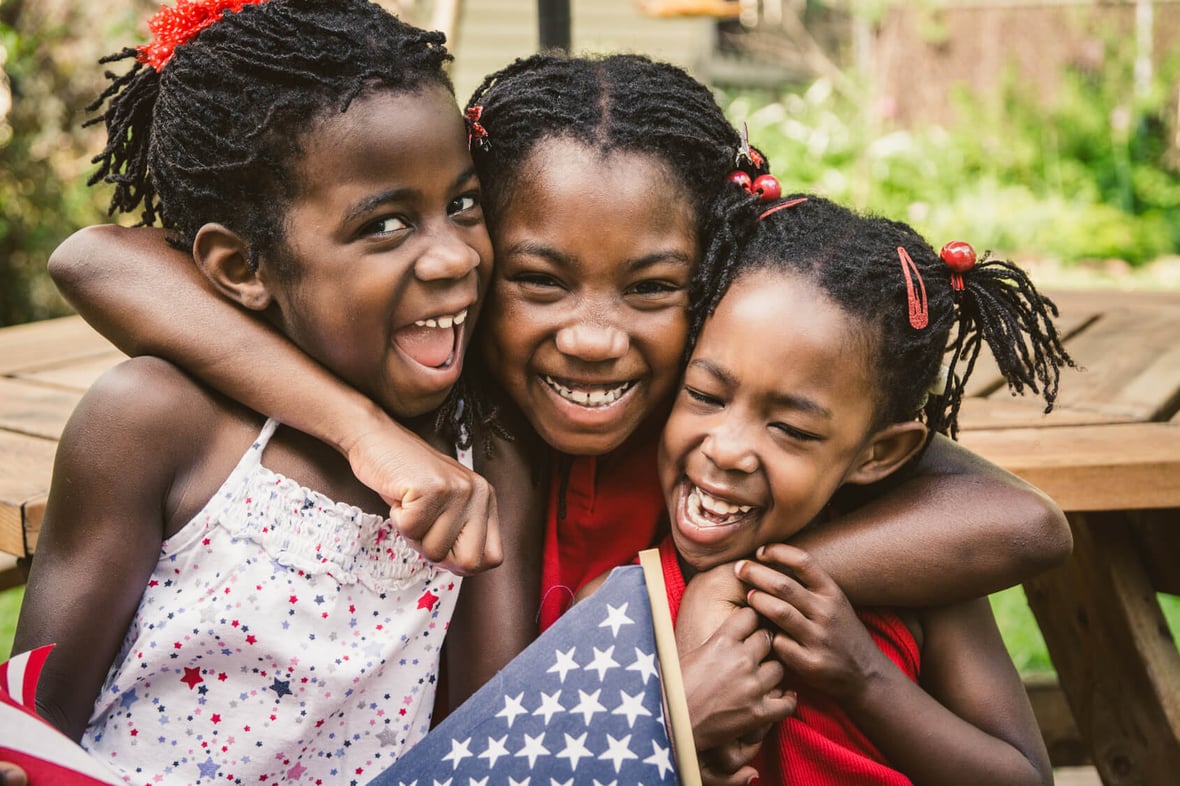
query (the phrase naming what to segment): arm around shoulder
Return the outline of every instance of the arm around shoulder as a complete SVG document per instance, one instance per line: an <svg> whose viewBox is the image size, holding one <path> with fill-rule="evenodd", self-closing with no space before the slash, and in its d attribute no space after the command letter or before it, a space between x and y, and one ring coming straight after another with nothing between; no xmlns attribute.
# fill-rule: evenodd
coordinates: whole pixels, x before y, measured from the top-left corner
<svg viewBox="0 0 1180 786"><path fill-rule="evenodd" d="M1072 548L1072 536L1062 510L1038 489L944 437L936 436L917 466L902 479L862 496L862 503L832 521L806 528L790 542L810 552L835 579L855 605L925 606L976 598L1017 584L1065 561Z"/></svg>

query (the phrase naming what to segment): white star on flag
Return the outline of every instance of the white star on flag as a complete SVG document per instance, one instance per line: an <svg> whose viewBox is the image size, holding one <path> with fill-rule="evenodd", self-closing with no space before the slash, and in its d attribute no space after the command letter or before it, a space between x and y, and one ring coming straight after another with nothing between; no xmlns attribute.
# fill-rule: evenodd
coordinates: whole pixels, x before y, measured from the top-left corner
<svg viewBox="0 0 1180 786"><path fill-rule="evenodd" d="M614 570L604 586L579 603L394 764L370 782L370 786L399 786L413 779L454 777L456 784L498 783L513 786L573 786L577 784L605 784L609 786L653 786L700 783L690 733L677 732L675 748L664 710L665 700L676 709L673 718L685 718L683 688L667 680L664 670L674 668L657 651L655 628L643 568L631 566ZM662 585L659 593L664 630L671 631ZM671 659L679 676L673 641ZM682 781L684 771L693 774Z"/></svg>
<svg viewBox="0 0 1180 786"><path fill-rule="evenodd" d="M510 730L517 715L526 714L528 710L525 710L521 701L524 692L517 694L515 697L505 696L505 706L495 717L505 717Z"/></svg>
<svg viewBox="0 0 1180 786"><path fill-rule="evenodd" d="M604 680L606 672L612 668L620 666L613 658L614 645L603 650L594 647L594 657L585 667L587 671L597 671L599 676L600 681Z"/></svg>
<svg viewBox="0 0 1180 786"><path fill-rule="evenodd" d="M624 603L618 607L607 605L607 616L605 620L598 625L601 627L611 627L613 636L617 637L621 626L635 623L626 614L628 604Z"/></svg>

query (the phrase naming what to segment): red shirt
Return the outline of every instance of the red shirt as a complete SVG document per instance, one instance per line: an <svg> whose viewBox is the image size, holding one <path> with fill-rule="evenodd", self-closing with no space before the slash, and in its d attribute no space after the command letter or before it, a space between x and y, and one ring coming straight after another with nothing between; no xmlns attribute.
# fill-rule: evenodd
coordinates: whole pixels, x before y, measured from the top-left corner
<svg viewBox="0 0 1180 786"><path fill-rule="evenodd" d="M653 418L618 449L602 456L562 456L551 484L543 555L542 592L539 620L542 632L569 608L577 591L589 581L617 566L631 563L638 552L659 543L666 532L665 506L656 468L656 457L660 433L664 419Z"/></svg>
<svg viewBox="0 0 1180 786"><path fill-rule="evenodd" d="M891 766L833 699L800 683L796 713L770 731L754 764L762 784L789 784L796 786L909 786L912 781ZM898 615L886 609L858 609L857 613L878 647L912 680L918 680L920 653L913 635ZM685 585L671 539L667 538L659 548L673 623L677 618Z"/></svg>

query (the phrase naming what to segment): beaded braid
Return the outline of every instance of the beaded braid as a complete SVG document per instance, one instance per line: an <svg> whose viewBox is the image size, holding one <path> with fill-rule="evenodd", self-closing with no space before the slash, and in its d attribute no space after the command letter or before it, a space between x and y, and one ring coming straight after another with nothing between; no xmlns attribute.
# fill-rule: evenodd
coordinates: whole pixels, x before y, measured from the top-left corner
<svg viewBox="0 0 1180 786"><path fill-rule="evenodd" d="M328 112L345 110L361 92L380 87L409 93L429 84L452 88L442 66L449 60L442 33L423 31L400 22L377 5L365 0L272 0L227 14L177 47L159 71L140 62L140 51L128 48L102 59L103 64L134 58L131 68L122 75L106 72L111 82L88 111L107 110L87 123L105 123L108 143L94 160L99 166L89 183L108 182L115 186L109 212L131 213L142 205L142 223L171 229L175 245L188 249L201 225L214 221L226 224L250 242L252 263L282 239L281 218L296 187L292 168L300 159L301 134Z"/></svg>
<svg viewBox="0 0 1180 786"><path fill-rule="evenodd" d="M769 212L759 220L761 207L749 208L735 232L742 240L710 263L713 279L709 296L698 305L689 345L695 344L701 324L713 311L730 286L743 275L758 270L786 270L804 275L851 315L862 321L870 343L878 389L877 427L919 416L928 425L928 439L936 432L957 436L957 418L966 385L983 343L988 345L1013 393L1040 392L1050 412L1056 397L1061 366L1076 366L1061 343L1051 319L1058 314L1052 301L1038 293L1025 272L1011 263L985 259L961 275L962 289L956 290L949 266L908 224L861 214L814 195L792 195L784 200L804 200L786 209ZM924 286L929 321L917 328L907 318L912 302L898 248L904 248ZM928 393L948 353L948 380L941 395Z"/></svg>

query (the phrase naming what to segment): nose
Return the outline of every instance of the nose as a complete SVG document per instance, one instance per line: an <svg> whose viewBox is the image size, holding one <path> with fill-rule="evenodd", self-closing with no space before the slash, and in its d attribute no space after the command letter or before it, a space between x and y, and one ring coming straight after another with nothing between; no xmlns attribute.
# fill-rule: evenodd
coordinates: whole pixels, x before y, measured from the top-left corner
<svg viewBox="0 0 1180 786"><path fill-rule="evenodd" d="M754 473L759 467L760 462L751 437L740 425L733 422L733 418L727 418L708 433L702 443L701 450L710 462L722 470L747 474Z"/></svg>
<svg viewBox="0 0 1180 786"><path fill-rule="evenodd" d="M583 321L579 321L558 330L556 337L557 349L564 354L586 361L597 362L619 359L625 355L629 347L629 338L627 333L614 325Z"/></svg>
<svg viewBox="0 0 1180 786"><path fill-rule="evenodd" d="M433 233L426 238L427 246L416 260L414 271L416 277L423 281L433 281L456 280L463 278L478 267L481 261L479 252L454 230L450 229Z"/></svg>

